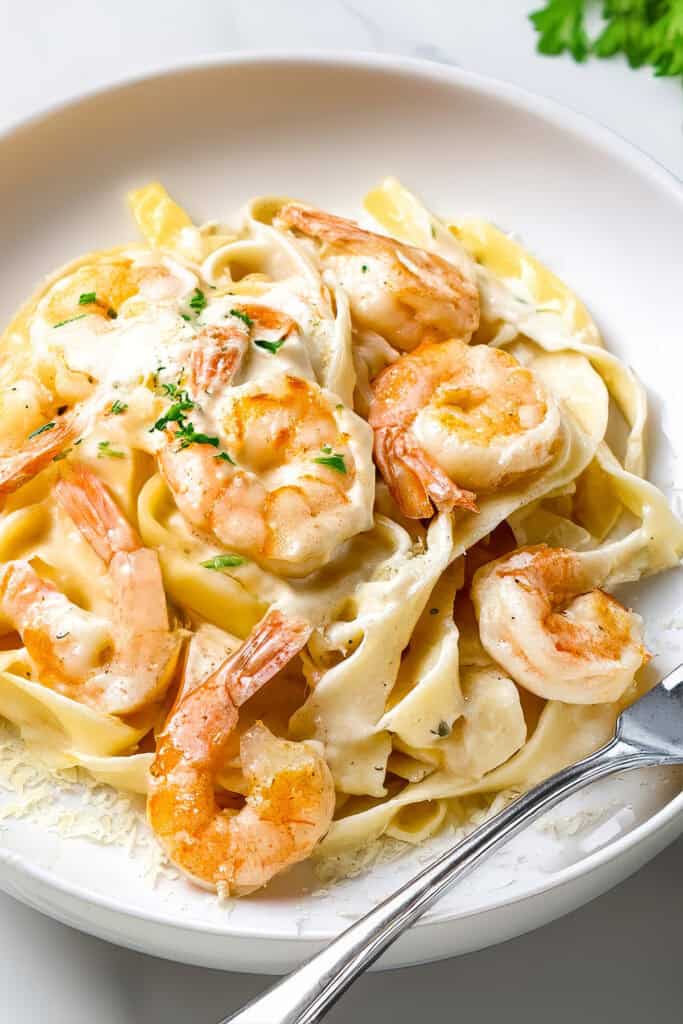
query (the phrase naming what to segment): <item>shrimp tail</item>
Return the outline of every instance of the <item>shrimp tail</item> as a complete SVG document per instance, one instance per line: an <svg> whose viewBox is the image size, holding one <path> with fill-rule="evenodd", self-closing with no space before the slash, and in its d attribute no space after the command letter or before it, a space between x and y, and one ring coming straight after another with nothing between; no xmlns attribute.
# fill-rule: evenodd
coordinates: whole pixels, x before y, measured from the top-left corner
<svg viewBox="0 0 683 1024"><path fill-rule="evenodd" d="M99 556L108 566L117 552L134 552L141 547L141 540L122 514L103 482L89 469L80 463L73 467L69 476L58 481L55 489L58 502L78 527L84 537Z"/></svg>
<svg viewBox="0 0 683 1024"><path fill-rule="evenodd" d="M444 472L436 462L421 447L410 440L405 430L399 427L385 427L375 431L375 457L378 467L401 511L407 518L431 518L434 506L440 512L459 508L472 512L478 512L475 494L458 486Z"/></svg>
<svg viewBox="0 0 683 1024"><path fill-rule="evenodd" d="M300 652L310 637L313 628L303 618L285 617L278 609L272 609L265 616L240 648L224 663L219 672L224 672L230 698L238 708Z"/></svg>
<svg viewBox="0 0 683 1024"><path fill-rule="evenodd" d="M51 427L33 436L22 449L12 454L0 458L0 496L5 496L15 492L40 472L76 438L79 424L75 417L65 416Z"/></svg>
<svg viewBox="0 0 683 1024"><path fill-rule="evenodd" d="M363 241L369 238L377 238L384 242L384 237L362 229L353 221L298 203L289 203L282 207L273 222L275 227L294 229L305 235L333 244L342 241Z"/></svg>
<svg viewBox="0 0 683 1024"><path fill-rule="evenodd" d="M190 357L189 374L190 389L195 393L201 391L208 392L227 386L232 382L240 367L247 350L249 338L249 330L245 323L239 321L229 326L210 326L205 328L198 334Z"/></svg>

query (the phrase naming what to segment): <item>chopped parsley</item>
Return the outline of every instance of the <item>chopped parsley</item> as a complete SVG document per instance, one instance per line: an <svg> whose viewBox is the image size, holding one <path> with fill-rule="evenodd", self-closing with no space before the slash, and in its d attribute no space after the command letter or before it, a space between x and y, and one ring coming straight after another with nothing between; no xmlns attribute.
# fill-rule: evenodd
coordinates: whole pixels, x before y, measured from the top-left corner
<svg viewBox="0 0 683 1024"><path fill-rule="evenodd" d="M174 435L180 442L178 450L183 450L193 443L200 444L206 444L216 447L220 446L218 437L205 434L196 430L194 424L186 419L186 413L197 407L196 403L190 398L189 393L173 383L165 383L160 386L166 394L175 400L168 409L154 424L150 429L150 432L163 431L173 423L178 425Z"/></svg>
<svg viewBox="0 0 683 1024"><path fill-rule="evenodd" d="M231 553L225 553L227 554L217 555L212 558L200 563L202 567L212 570L221 570L227 568L237 567L245 563L246 559L239 555Z"/></svg>
<svg viewBox="0 0 683 1024"><path fill-rule="evenodd" d="M276 354L286 341L282 339L271 341L264 339L255 339L254 344L260 348L270 352L272 354Z"/></svg>
<svg viewBox="0 0 683 1024"><path fill-rule="evenodd" d="M179 315L183 318L182 319L188 322L192 321L191 320L191 317L187 314L186 313L182 313Z"/></svg>
<svg viewBox="0 0 683 1024"><path fill-rule="evenodd" d="M239 319L250 329L253 325L253 321L248 314L241 310L234 308L230 310L230 315L237 317Z"/></svg>
<svg viewBox="0 0 683 1024"><path fill-rule="evenodd" d="M227 452L223 451L213 457L217 460L226 462L232 465L235 465L235 462L232 458Z"/></svg>
<svg viewBox="0 0 683 1024"><path fill-rule="evenodd" d="M323 454L313 459L316 464L320 464L336 471L342 474L347 474L347 469L344 460L344 455L341 453L334 453L329 445L325 445L322 449Z"/></svg>
<svg viewBox="0 0 683 1024"><path fill-rule="evenodd" d="M30 433L27 439L31 439L42 434L43 433L53 429L56 425L55 421L51 421L44 424Z"/></svg>
<svg viewBox="0 0 683 1024"><path fill-rule="evenodd" d="M163 384L162 387L168 396L176 399L169 408L155 423L149 432L162 431L171 423L176 422L181 429L185 424L185 413L195 408L195 403L190 397L187 391L181 390L174 384Z"/></svg>
<svg viewBox="0 0 683 1024"><path fill-rule="evenodd" d="M199 288L196 288L189 302L189 307L198 315L205 309L207 302L205 295Z"/></svg>
<svg viewBox="0 0 683 1024"><path fill-rule="evenodd" d="M68 448L53 457L52 461L55 462L61 461L67 458L67 457L72 450L72 448Z"/></svg>
<svg viewBox="0 0 683 1024"><path fill-rule="evenodd" d="M111 448L111 441L102 441L97 444L98 452L98 458L102 458L106 457L111 458L121 459L125 458L125 453Z"/></svg>
<svg viewBox="0 0 683 1024"><path fill-rule="evenodd" d="M361 268L362 272L365 273L368 271L368 266L367 264L363 264Z"/></svg>
<svg viewBox="0 0 683 1024"><path fill-rule="evenodd" d="M219 438L216 436L209 435L196 431L194 425L190 422L180 424L176 432L175 437L180 440L179 450L183 450L193 444L207 444L217 448L219 445Z"/></svg>
<svg viewBox="0 0 683 1024"><path fill-rule="evenodd" d="M125 413L128 408L128 404L124 403L117 399L113 403L109 412L114 415L119 415Z"/></svg>
<svg viewBox="0 0 683 1024"><path fill-rule="evenodd" d="M79 315L72 317L57 323L53 325L53 329L55 329L84 318L87 314L84 313Z"/></svg>
<svg viewBox="0 0 683 1024"><path fill-rule="evenodd" d="M96 303L97 299L95 291L80 294L78 302L79 305L87 305Z"/></svg>

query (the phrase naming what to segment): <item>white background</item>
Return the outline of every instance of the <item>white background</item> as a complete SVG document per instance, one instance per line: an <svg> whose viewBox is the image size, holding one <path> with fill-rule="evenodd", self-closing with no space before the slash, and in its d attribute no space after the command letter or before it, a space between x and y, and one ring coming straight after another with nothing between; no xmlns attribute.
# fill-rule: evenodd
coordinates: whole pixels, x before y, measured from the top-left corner
<svg viewBox="0 0 683 1024"><path fill-rule="evenodd" d="M683 89L679 81L653 79L647 69L635 73L618 61L592 62L580 68L568 59L545 59L534 54L534 34L525 17L540 0L285 0L129 0L94 4L85 0L0 0L3 51L0 63L0 129L47 104L129 72L184 57L228 50L292 48L357 49L397 52L437 60L507 80L556 99L605 123L683 178ZM680 956L680 924L683 919L683 839L621 887L561 921L513 942L455 960L362 979L328 1018L331 1022L413 1024L417 1014L429 1015L429 1019L484 1024L499 1020L562 1024L599 1021L627 1023L680 1021L683 990ZM0 895L0 1021L21 1024L45 1020L53 1024L211 1024L263 989L268 979L172 965L112 947L67 929Z"/></svg>

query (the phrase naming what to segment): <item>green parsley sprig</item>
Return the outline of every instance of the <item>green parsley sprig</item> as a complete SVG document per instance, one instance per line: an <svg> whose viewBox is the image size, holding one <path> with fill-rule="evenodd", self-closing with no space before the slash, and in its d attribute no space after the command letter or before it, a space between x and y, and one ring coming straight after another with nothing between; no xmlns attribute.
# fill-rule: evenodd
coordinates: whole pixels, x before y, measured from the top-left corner
<svg viewBox="0 0 683 1024"><path fill-rule="evenodd" d="M179 450L185 449L192 444L206 444L218 448L220 443L218 437L197 431L193 423L186 418L186 413L196 408L196 404L190 397L188 392L180 388L178 384L166 383L160 385L165 394L174 399L171 405L153 425L149 432L164 431L172 424L176 425L175 437L179 442Z"/></svg>
<svg viewBox="0 0 683 1024"><path fill-rule="evenodd" d="M537 47L542 54L555 55L568 52L579 62L584 62L590 53L605 59L622 52L632 67L651 66L656 76L683 76L683 0L604 0L601 4L596 0L548 0L544 6L529 16L539 35ZM588 15L600 6L603 24L597 35L591 38L587 26Z"/></svg>
<svg viewBox="0 0 683 1024"><path fill-rule="evenodd" d="M207 560L200 563L201 566L210 570L219 571L226 568L231 568L240 566L244 564L246 560L244 557L233 553L224 553L226 554L217 555Z"/></svg>
<svg viewBox="0 0 683 1024"><path fill-rule="evenodd" d="M323 454L313 459L314 463L322 465L342 474L346 474L347 470L344 459L343 453L334 453L330 445L325 445L322 449Z"/></svg>

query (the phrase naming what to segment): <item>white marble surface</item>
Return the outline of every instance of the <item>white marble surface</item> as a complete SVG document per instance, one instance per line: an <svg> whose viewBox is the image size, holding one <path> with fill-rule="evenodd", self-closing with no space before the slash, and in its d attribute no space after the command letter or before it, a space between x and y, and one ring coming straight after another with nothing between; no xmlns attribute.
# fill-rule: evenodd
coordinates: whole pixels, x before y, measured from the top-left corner
<svg viewBox="0 0 683 1024"><path fill-rule="evenodd" d="M535 0L216 0L121 0L109 4L70 0L54 5L42 0L0 0L4 58L0 62L0 128L52 102L127 73L180 58L227 50L291 48L360 49L425 57L504 79L559 100L607 124L683 178L683 91L678 81L653 79L647 70L635 73L619 62L595 62L579 68L570 59L543 59L534 53L534 36L526 17ZM407 1024L423 1006L434 1020L467 1019L470 1024L487 1024L502 1017L532 1024L606 1020L627 1024L680 1020L681 982L677 936L683 910L683 887L679 879L683 839L628 882L584 909L529 936L453 961L360 980L328 1020ZM164 963L89 939L0 896L0 1020L18 1024L47 1020L52 1024L205 1024L211 1024L265 986L264 977L224 974Z"/></svg>

